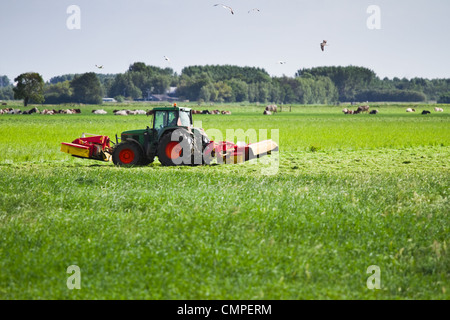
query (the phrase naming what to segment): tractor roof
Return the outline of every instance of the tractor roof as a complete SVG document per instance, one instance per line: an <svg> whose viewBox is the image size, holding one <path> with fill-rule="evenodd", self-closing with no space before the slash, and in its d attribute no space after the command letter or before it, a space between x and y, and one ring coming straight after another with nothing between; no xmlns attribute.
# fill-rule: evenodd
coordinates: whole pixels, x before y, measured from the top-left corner
<svg viewBox="0 0 450 320"><path fill-rule="evenodd" d="M172 106L168 107L158 107L151 109L154 111L185 111L189 111L192 109L190 108L181 107L175 106Z"/></svg>

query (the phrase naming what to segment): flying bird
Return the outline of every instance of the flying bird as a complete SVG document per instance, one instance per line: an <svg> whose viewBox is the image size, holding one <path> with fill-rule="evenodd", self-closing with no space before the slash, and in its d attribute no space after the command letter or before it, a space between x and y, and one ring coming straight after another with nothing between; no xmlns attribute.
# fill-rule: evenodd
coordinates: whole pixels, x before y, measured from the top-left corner
<svg viewBox="0 0 450 320"><path fill-rule="evenodd" d="M232 8L223 4L216 4L213 6L221 6L226 9L230 11L232 15L233 13L234 15L234 12Z"/></svg>
<svg viewBox="0 0 450 320"><path fill-rule="evenodd" d="M286 64L286 62L284 61L278 61L279 64Z"/></svg>
<svg viewBox="0 0 450 320"><path fill-rule="evenodd" d="M248 13L251 13L253 11L261 12L260 11L258 8L254 8L248 11Z"/></svg>
<svg viewBox="0 0 450 320"><path fill-rule="evenodd" d="M99 69L103 69L103 65L100 66L96 64L95 66Z"/></svg>
<svg viewBox="0 0 450 320"><path fill-rule="evenodd" d="M164 59L169 62L170 62L170 59L166 56L164 56Z"/></svg>
<svg viewBox="0 0 450 320"><path fill-rule="evenodd" d="M324 40L323 41L320 45L322 51L324 51L324 47L329 45L327 43L327 42L328 41Z"/></svg>

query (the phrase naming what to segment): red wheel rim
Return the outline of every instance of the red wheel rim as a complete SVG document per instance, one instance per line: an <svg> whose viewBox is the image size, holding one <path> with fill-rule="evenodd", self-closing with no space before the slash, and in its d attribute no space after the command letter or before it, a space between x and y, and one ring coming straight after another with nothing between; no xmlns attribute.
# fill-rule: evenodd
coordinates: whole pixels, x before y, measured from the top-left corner
<svg viewBox="0 0 450 320"><path fill-rule="evenodd" d="M122 163L127 164L131 163L134 159L135 158L135 154L134 154L133 150L129 149L124 149L119 152L119 159Z"/></svg>
<svg viewBox="0 0 450 320"><path fill-rule="evenodd" d="M173 141L171 143L170 141L166 147L165 152L165 153L168 158L173 160L178 158L181 157L182 148L179 142Z"/></svg>

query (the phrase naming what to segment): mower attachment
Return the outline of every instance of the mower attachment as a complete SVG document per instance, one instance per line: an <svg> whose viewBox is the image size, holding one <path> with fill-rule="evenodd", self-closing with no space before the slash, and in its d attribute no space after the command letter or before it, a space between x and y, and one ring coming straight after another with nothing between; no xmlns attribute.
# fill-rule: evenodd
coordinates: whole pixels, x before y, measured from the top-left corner
<svg viewBox="0 0 450 320"><path fill-rule="evenodd" d="M264 141L248 144L239 143L235 144L231 142L227 141L223 141L217 142L211 141L210 145L206 149L211 155L217 157L218 163L234 164L243 162L262 157L263 156L269 154L273 151L278 151L278 145L274 141L270 140L264 140Z"/></svg>
<svg viewBox="0 0 450 320"><path fill-rule="evenodd" d="M111 161L111 154L110 139L108 136L98 135L94 135L86 138L84 133L81 138L76 139L70 143L61 143L61 151L68 153L75 157L86 158L95 160L106 161Z"/></svg>

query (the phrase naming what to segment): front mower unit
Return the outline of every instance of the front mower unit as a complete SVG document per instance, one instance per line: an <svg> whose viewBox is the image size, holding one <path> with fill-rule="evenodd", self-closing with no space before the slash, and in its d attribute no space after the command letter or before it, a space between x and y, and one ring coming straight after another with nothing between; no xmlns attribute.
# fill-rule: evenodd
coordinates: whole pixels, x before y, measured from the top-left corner
<svg viewBox="0 0 450 320"><path fill-rule="evenodd" d="M111 154L110 139L108 136L98 135L87 137L86 138L84 133L81 138L76 139L70 143L61 143L61 151L70 154L75 157L104 161L111 161Z"/></svg>

